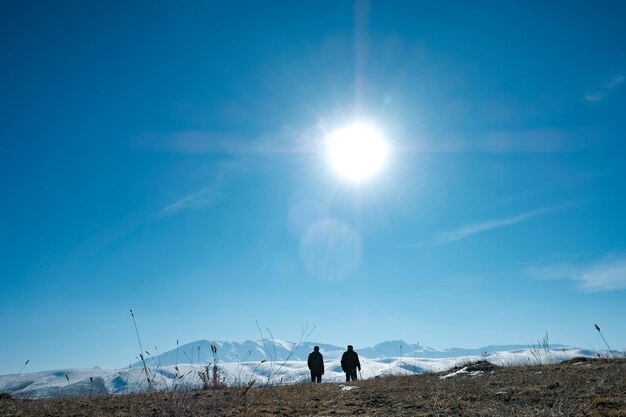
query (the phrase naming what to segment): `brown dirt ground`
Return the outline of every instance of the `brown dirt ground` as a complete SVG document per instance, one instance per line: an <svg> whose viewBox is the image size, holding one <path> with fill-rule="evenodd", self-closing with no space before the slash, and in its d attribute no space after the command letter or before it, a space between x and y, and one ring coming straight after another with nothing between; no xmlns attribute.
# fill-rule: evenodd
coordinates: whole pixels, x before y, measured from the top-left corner
<svg viewBox="0 0 626 417"><path fill-rule="evenodd" d="M440 378L441 374L384 377L349 384L327 383L255 388L246 393L241 389L232 388L215 390L133 395L37 400L0 399L0 416L24 417L37 416L114 416L118 417L165 416L340 416L362 415L367 416L541 416L626 417L626 360L598 360L580 359L549 366L497 367L482 363L473 368L487 372L478 376L461 376L445 379ZM342 390L342 385L351 385L358 388L347 391Z"/></svg>

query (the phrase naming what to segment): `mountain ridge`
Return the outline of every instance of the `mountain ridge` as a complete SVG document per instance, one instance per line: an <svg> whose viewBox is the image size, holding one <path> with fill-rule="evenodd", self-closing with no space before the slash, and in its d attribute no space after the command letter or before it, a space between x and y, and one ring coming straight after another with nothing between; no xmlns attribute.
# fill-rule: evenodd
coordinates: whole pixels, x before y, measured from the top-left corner
<svg viewBox="0 0 626 417"><path fill-rule="evenodd" d="M243 362L284 361L288 360L301 361L306 360L314 346L319 346L322 353L326 359L339 359L346 348L330 344L309 341L298 343L277 339L247 340L242 342L214 341L203 339L181 345L171 350L152 356L149 351L144 352L144 358L148 366L163 366L185 364L207 365L214 362L214 354L210 346L214 344L217 348L215 356L218 362ZM355 351L362 357L373 359L386 357L435 358L449 358L463 356L483 356L494 352L526 350L530 345L515 344L503 345L489 345L477 348L468 348L454 347L443 349L439 349L399 340L383 341L371 347L355 347ZM550 349L560 349L571 348L570 346L558 344L550 344ZM144 366L139 359L132 367Z"/></svg>

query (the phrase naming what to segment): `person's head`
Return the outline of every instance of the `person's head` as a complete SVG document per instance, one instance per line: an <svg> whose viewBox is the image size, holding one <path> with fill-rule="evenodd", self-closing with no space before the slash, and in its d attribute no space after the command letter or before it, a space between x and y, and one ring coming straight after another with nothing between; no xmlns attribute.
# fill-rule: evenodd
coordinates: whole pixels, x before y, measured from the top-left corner
<svg viewBox="0 0 626 417"><path fill-rule="evenodd" d="M318 352L319 350L319 346L315 346L314 349L315 352Z"/></svg>
<svg viewBox="0 0 626 417"><path fill-rule="evenodd" d="M352 345L348 345L347 348L347 349L351 351L352 349L353 351L353 346Z"/></svg>

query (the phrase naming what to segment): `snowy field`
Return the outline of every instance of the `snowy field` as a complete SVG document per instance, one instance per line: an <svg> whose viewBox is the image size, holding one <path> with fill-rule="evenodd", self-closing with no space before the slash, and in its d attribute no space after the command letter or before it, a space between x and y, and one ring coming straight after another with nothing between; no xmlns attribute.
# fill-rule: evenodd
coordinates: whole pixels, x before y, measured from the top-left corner
<svg viewBox="0 0 626 417"><path fill-rule="evenodd" d="M554 363L581 356L595 356L597 352L562 346L546 349L497 346L469 350L461 349L437 350L401 342L386 342L373 348L355 349L360 355L362 368L360 377L365 379L390 375L403 375L445 371L468 362L486 360L498 366L527 365L543 363ZM220 383L230 386L291 384L309 382L309 377L306 358L314 343L297 346L290 342L276 341L268 347L266 341L238 343L215 342ZM142 363L138 362L124 369L67 369L0 376L0 392L6 392L15 397L30 398L101 395L146 391L149 386ZM175 390L202 387L204 379L212 381L213 357L208 340L186 345L147 360L148 375L154 388L161 390ZM322 382L343 382L345 378L340 366L340 357L343 349L335 346L319 344L325 359L325 372ZM454 356L459 351L481 353ZM403 355L390 355L390 350L402 351ZM245 359L234 361L232 357Z"/></svg>

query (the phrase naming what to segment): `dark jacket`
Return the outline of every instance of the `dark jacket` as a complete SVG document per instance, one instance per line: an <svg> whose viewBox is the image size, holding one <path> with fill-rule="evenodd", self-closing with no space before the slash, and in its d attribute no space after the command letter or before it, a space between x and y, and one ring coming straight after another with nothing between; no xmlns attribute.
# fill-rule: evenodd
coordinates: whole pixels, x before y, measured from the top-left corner
<svg viewBox="0 0 626 417"><path fill-rule="evenodd" d="M308 367L310 371L315 372L319 372L323 373L324 371L324 365L323 358L322 354L318 351L314 351L309 354L308 359Z"/></svg>
<svg viewBox="0 0 626 417"><path fill-rule="evenodd" d="M345 372L356 369L361 370L361 366L358 355L354 350L348 350L342 354L341 365L343 371Z"/></svg>

